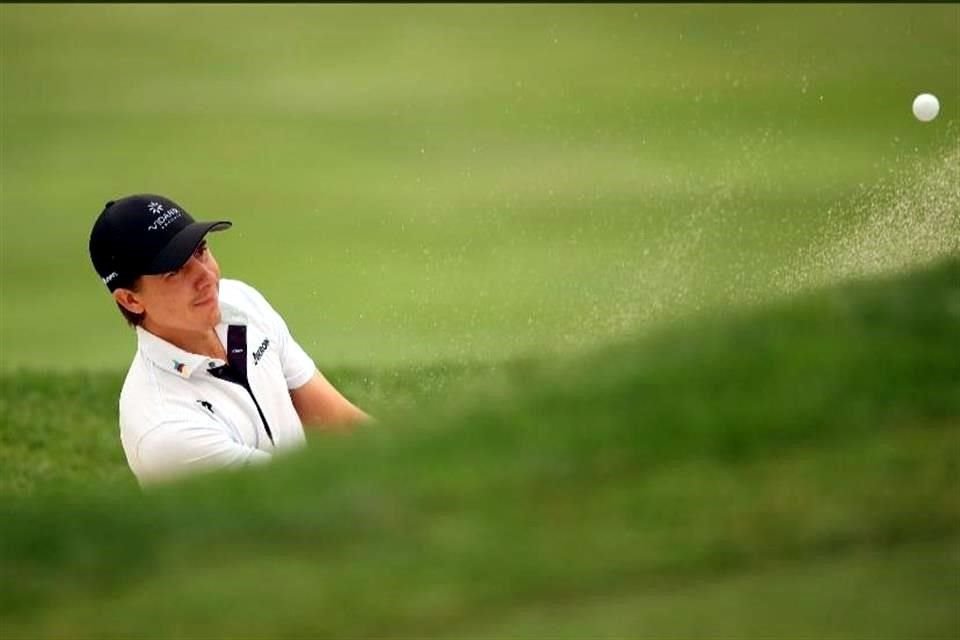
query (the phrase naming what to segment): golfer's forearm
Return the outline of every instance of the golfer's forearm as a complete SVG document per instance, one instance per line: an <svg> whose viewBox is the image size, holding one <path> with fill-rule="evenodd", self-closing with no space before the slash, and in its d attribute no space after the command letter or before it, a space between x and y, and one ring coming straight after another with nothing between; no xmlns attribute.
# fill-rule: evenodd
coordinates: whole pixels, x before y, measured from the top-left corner
<svg viewBox="0 0 960 640"><path fill-rule="evenodd" d="M304 426L328 430L346 430L358 422L369 420L370 416L354 405L330 384L318 371L309 382L291 392L292 402Z"/></svg>
<svg viewBox="0 0 960 640"><path fill-rule="evenodd" d="M357 424L374 421L372 417L352 404L347 402L347 406L339 407L334 410L311 414L301 415L301 420L305 428L321 431L335 431L339 432L352 430Z"/></svg>

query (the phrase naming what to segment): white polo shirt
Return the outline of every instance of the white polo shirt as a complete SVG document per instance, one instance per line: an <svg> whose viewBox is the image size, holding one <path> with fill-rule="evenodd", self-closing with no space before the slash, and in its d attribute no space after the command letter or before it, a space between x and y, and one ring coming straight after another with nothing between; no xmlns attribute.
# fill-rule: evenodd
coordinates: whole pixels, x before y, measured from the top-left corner
<svg viewBox="0 0 960 640"><path fill-rule="evenodd" d="M268 461L274 453L302 446L305 440L302 424L288 392L309 382L316 369L313 361L293 339L284 321L257 290L238 280L221 279L218 295L222 319L216 330L234 366L227 370L225 361L187 352L138 327L138 349L126 377L120 397L119 412L121 439L129 466L142 485L205 469L232 467ZM247 379L229 374L245 367Z"/></svg>

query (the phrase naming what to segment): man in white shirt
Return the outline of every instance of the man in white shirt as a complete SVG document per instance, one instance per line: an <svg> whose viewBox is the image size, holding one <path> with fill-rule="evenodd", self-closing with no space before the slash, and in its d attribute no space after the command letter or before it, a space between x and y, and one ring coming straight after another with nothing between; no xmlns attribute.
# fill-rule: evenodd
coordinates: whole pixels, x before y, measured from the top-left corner
<svg viewBox="0 0 960 640"><path fill-rule="evenodd" d="M305 442L303 427L342 428L369 418L330 384L291 335L284 320L255 288L236 280L221 279L220 269L205 241L207 233L231 227L228 221L196 222L181 206L162 196L143 193L108 202L94 224L89 243L92 264L130 324L136 328L139 346L123 385L119 406L121 440L130 468L143 485L200 471L269 461L275 453L296 448Z"/></svg>

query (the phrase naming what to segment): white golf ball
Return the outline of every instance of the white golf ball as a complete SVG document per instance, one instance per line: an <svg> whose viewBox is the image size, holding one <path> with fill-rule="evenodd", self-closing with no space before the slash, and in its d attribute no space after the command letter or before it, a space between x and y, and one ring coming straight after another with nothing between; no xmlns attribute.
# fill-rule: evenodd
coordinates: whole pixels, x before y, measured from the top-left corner
<svg viewBox="0 0 960 640"><path fill-rule="evenodd" d="M938 115L940 107L939 101L934 95L927 93L917 95L913 102L912 109L916 118L922 122L928 122L933 120Z"/></svg>

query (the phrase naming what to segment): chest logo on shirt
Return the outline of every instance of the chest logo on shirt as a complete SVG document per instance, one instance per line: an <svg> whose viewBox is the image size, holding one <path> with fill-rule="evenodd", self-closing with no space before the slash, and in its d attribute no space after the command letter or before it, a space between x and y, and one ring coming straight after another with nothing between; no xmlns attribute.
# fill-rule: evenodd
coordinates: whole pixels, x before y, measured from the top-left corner
<svg viewBox="0 0 960 640"><path fill-rule="evenodd" d="M265 338L258 348L253 354L253 358L255 366L257 365L269 346L270 342L268 341L270 340Z"/></svg>
<svg viewBox="0 0 960 640"><path fill-rule="evenodd" d="M214 411L212 405L208 401L202 400L197 400L197 404L198 403L205 408L213 415Z"/></svg>

